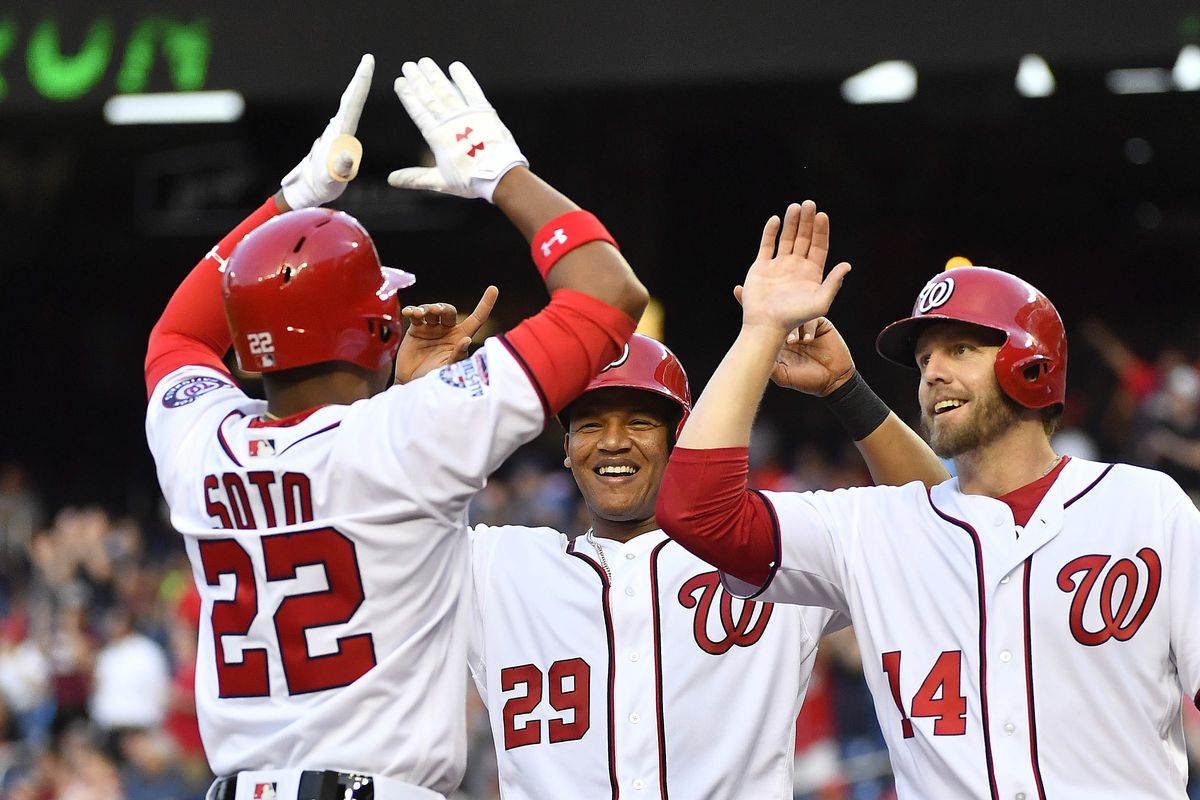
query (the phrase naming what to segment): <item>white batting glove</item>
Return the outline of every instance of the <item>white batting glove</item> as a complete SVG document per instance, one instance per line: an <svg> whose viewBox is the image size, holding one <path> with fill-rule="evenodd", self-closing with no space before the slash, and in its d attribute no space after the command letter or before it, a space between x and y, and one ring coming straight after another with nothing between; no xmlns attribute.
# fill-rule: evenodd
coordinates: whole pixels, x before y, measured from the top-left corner
<svg viewBox="0 0 1200 800"><path fill-rule="evenodd" d="M468 198L482 198L492 203L496 185L508 171L517 166L528 166L528 162L469 70L460 61L449 65L451 81L431 58L423 58L418 63L407 62L402 66L403 77L396 79L394 88L406 110L426 140L436 160L437 168L412 167L392 172L387 180L392 187L438 191Z"/></svg>
<svg viewBox="0 0 1200 800"><path fill-rule="evenodd" d="M337 111L305 157L280 183L284 199L292 209L316 207L337 199L343 192L347 183L357 175L362 155L362 144L354 137L369 90L374 70L374 55L366 54L362 58L354 75L343 94Z"/></svg>

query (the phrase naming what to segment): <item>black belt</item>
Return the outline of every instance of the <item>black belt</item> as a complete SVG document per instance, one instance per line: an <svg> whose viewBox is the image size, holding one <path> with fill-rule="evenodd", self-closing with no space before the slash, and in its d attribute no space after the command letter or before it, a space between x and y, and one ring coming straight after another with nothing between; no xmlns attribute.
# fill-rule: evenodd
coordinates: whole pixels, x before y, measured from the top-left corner
<svg viewBox="0 0 1200 800"><path fill-rule="evenodd" d="M330 771L316 771L306 770L301 775L297 794L294 800L374 800L374 783L371 777L359 774ZM217 779L213 796L214 800L234 800L238 783L236 776ZM280 800L293 800L293 798L280 798Z"/></svg>

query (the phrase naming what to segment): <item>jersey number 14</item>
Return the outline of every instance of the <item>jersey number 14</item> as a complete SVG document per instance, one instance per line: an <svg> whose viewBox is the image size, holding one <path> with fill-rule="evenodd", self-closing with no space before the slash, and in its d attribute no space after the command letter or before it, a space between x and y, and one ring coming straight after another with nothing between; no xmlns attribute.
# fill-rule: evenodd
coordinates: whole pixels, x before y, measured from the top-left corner
<svg viewBox="0 0 1200 800"><path fill-rule="evenodd" d="M933 733L937 736L962 735L966 733L966 699L961 692L961 651L946 651L941 653L913 698L911 706L911 717L934 717ZM905 710L900 690L901 650L882 653L882 665L888 679L893 698L901 714L903 738L913 738L914 730L910 716Z"/></svg>

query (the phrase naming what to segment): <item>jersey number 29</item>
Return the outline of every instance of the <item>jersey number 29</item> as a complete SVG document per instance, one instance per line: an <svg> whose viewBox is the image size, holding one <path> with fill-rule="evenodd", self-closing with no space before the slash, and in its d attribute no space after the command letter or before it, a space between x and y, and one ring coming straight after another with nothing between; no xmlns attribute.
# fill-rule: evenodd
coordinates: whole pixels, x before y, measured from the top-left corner
<svg viewBox="0 0 1200 800"><path fill-rule="evenodd" d="M272 616L288 690L291 696L346 686L376 666L372 635L366 633L338 638L336 652L315 657L309 654L306 634L310 629L349 622L363 601L363 590L354 543L332 527L263 536L261 542L267 582L296 579L299 566L322 566L328 583L328 590L286 596ZM224 636L246 636L258 612L258 590L250 554L235 538L203 540L198 544L206 583L218 587L222 575L233 574L235 582L233 599L213 601L212 626L220 697L266 697L270 692L267 648L244 648L241 663L226 660L222 642Z"/></svg>
<svg viewBox="0 0 1200 800"><path fill-rule="evenodd" d="M558 712L571 712L572 720L568 722L565 718L550 719L547 726L549 742L553 743L581 739L590 727L590 666L581 658L572 658L553 662L547 672L550 705ZM507 693L520 685L525 686L525 693L508 698L503 708L504 732L504 745L506 750L542 742L542 722L534 718L518 725L517 716L531 714L542 701L543 687L542 671L534 664L503 668L500 673L502 690Z"/></svg>

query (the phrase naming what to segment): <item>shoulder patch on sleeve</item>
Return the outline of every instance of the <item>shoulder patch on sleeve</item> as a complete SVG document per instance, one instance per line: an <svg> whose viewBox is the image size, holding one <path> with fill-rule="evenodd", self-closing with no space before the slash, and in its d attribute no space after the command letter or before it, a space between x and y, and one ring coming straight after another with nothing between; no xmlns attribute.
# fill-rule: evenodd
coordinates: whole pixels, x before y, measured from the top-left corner
<svg viewBox="0 0 1200 800"><path fill-rule="evenodd" d="M228 382L212 376L193 376L180 381L166 391L162 398L162 405L167 408L176 408L190 404L200 396L215 390L233 386Z"/></svg>
<svg viewBox="0 0 1200 800"><path fill-rule="evenodd" d="M484 394L489 383L489 376L486 353L481 350L469 358L443 367L439 372L439 377L443 383L455 388L469 390L471 397L478 397Z"/></svg>

